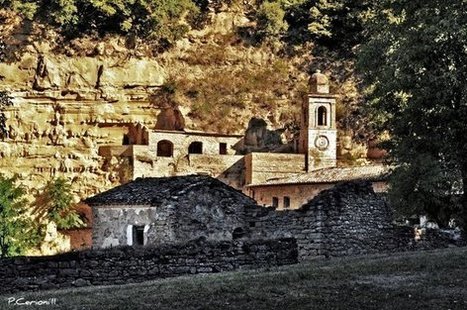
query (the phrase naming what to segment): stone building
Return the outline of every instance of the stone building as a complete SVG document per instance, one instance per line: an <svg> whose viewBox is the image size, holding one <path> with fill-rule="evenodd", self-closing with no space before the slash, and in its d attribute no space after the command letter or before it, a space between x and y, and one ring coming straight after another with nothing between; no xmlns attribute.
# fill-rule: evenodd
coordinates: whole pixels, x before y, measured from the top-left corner
<svg viewBox="0 0 467 310"><path fill-rule="evenodd" d="M338 256L389 251L398 249L403 251L413 239L413 230L397 227L392 223L393 217L390 207L374 190L371 181L357 181L341 183L332 188L323 190L314 198L296 210L280 210L258 206L255 201L237 190L212 177L206 176L193 175L156 178L139 178L134 181L87 199L87 203L92 207L94 215L93 234L93 247L104 248L126 245L135 246L153 246L181 244L202 238L208 241L230 241L238 239L247 240L292 238L297 241L299 260L303 260L326 256Z"/></svg>
<svg viewBox="0 0 467 310"><path fill-rule="evenodd" d="M229 135L205 132L180 130L181 131L155 129L151 130L141 124L129 125L128 133L124 135L124 145L114 145L104 146L99 149L99 155L109 158L127 158L128 163L126 180L130 181L139 177L157 177L194 174L195 173L209 175L217 178L228 184L237 188L243 188L243 155L237 155L237 151L242 145L242 135Z"/></svg>
<svg viewBox="0 0 467 310"><path fill-rule="evenodd" d="M188 176L153 178L140 178L97 195L86 200L93 210L93 246L100 248L125 245L156 245L181 243L202 237L208 240L231 240L243 236L248 229L248 222L245 216L245 207L251 206L256 207L255 201L231 187L216 179L206 176L192 175Z"/></svg>
<svg viewBox="0 0 467 310"><path fill-rule="evenodd" d="M319 168L336 166L337 142L336 113L336 100L337 96L329 93L329 82L327 77L318 70L318 71L311 76L309 83L309 92L302 104L302 115L300 132L299 153L305 154L305 168L307 172Z"/></svg>
<svg viewBox="0 0 467 310"><path fill-rule="evenodd" d="M304 260L322 257L341 256L406 250L413 241L413 230L409 227L400 227L393 224L393 219L392 209L380 195L374 192L371 182L367 181L354 181L341 183L333 187L322 191L315 197L297 210L288 210L278 211L273 208L250 209L250 218L254 219L255 224L250 233L251 238L270 238L291 237L297 240L299 255L299 260Z"/></svg>
<svg viewBox="0 0 467 310"><path fill-rule="evenodd" d="M337 170L337 157L336 96L329 93L329 79L318 71L310 77L310 92L303 101L300 137L294 143L295 153L258 152L248 144L252 141L274 139L269 137L266 128L249 128L245 135L229 135L195 131L150 129L140 124L129 125L126 134L122 137L123 145L108 145L99 147L99 155L107 158L107 162L125 162L119 178L127 182L139 177L156 177L195 174L210 175L242 191L262 204L281 206L276 201L277 195L273 195L273 191L280 191L285 200L283 206L295 208L299 207L299 203L304 203L320 191L340 181L358 179L361 173L361 179L366 179L367 169L361 168ZM299 178L307 179L306 185L299 188L290 185L297 183L292 180L301 174L305 174ZM337 173L344 176L331 178L324 181L317 175L328 174L332 175ZM278 178L284 178L283 186L275 188L272 184L278 185ZM287 202L285 198L294 196L292 202ZM313 172L319 168L321 172ZM306 190L308 194L301 193ZM243 155L246 149L248 153Z"/></svg>
<svg viewBox="0 0 467 310"><path fill-rule="evenodd" d="M375 192L379 193L387 191L387 179L389 172L389 168L381 165L372 165L374 166L350 167L342 167L324 168L309 172L282 178L270 178L266 182L258 183L252 183L246 186L246 193L251 197L256 200L259 205L267 206L271 206L280 210L285 209L298 209L312 199L322 191L330 188L341 182L361 180L370 181Z"/></svg>

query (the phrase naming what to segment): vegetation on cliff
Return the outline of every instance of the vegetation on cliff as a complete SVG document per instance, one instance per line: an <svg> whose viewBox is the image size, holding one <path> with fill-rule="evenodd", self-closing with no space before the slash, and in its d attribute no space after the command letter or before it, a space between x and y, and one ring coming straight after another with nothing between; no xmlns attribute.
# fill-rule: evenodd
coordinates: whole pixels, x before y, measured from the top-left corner
<svg viewBox="0 0 467 310"><path fill-rule="evenodd" d="M56 27L67 36L74 37L86 34L104 35L108 33L115 33L127 35L134 35L160 41L165 44L169 44L182 37L189 29L188 25L182 22L182 18L187 14L196 15L199 11L197 6L190 0L162 0L156 1L134 0L127 1L117 0L106 1L94 0L51 0L47 1L39 0L28 1L16 0L2 0L3 5L17 11L27 19L48 23Z"/></svg>
<svg viewBox="0 0 467 310"><path fill-rule="evenodd" d="M189 108L188 116L192 119L191 128L227 132L242 132L251 116L260 116L277 128L290 123L298 124L301 98L306 89L307 78L315 69L320 68L333 78L334 90L342 95L338 110L338 117L342 129L362 139L367 134L358 111L361 100L356 88L356 79L353 73L353 46L359 43L362 21L367 2L355 4L340 0L333 0L207 1L203 0L121 1L69 0L65 1L21 0L0 0L4 7L20 15L24 24L42 25L36 35L27 40L55 41L54 53L96 55L102 53L100 45L96 47L97 42L108 41L113 36L122 36L124 45L119 50L126 49L121 58L149 56L159 60L177 86L178 98L182 101L180 105ZM7 62L20 57L19 47L9 44L4 51ZM13 24L16 19L4 12L0 17L3 22Z"/></svg>

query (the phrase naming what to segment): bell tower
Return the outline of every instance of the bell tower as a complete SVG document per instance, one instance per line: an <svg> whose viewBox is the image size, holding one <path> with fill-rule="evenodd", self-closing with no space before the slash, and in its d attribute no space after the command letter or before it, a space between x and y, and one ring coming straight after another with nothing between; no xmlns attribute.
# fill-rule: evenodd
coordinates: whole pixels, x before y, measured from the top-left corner
<svg viewBox="0 0 467 310"><path fill-rule="evenodd" d="M336 100L337 96L329 93L329 81L327 77L318 70L311 77L309 81L309 93L305 98L302 105L302 112L299 147L299 152L306 155L306 172L320 168L336 166L336 148L337 140L336 117Z"/></svg>

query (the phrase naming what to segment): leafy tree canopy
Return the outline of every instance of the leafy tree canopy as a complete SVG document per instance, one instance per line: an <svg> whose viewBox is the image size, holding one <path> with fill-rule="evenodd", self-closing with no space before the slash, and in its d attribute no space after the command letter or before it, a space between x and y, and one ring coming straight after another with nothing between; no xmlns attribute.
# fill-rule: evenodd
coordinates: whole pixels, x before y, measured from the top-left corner
<svg viewBox="0 0 467 310"><path fill-rule="evenodd" d="M56 223L59 229L67 229L83 227L85 224L78 213L73 208L73 196L71 192L71 185L64 178L57 178L48 182L44 190L42 201L43 205L47 211L48 218Z"/></svg>
<svg viewBox="0 0 467 310"><path fill-rule="evenodd" d="M405 213L428 213L443 224L442 217L456 211L455 197L459 197L463 212L456 212L464 218L464 225L467 225L467 156L465 156L467 149L467 65L467 1L445 0L424 1L420 0L379 0L374 2L370 17L366 26L366 43L361 47L358 66L365 83L369 101L368 109L375 123L382 129L388 130L391 137L388 146L392 157L398 167L392 182L391 199L396 206Z"/></svg>
<svg viewBox="0 0 467 310"><path fill-rule="evenodd" d="M268 37L273 37L278 38L278 35L289 29L285 37L289 43L300 44L310 41L319 41L330 46L336 47L340 46L347 48L359 43L361 38L362 24L366 17L366 13L369 5L367 0L358 1L338 0L270 0L262 2L256 14L259 34L261 38Z"/></svg>
<svg viewBox="0 0 467 310"><path fill-rule="evenodd" d="M94 32L99 34L112 33L133 34L143 37L166 41L170 43L177 39L187 31L188 27L184 20L185 14L195 15L199 12L198 7L190 0L0 0L0 5L8 7L22 14L25 18L41 20L61 28L66 33L70 35L80 35L87 32Z"/></svg>
<svg viewBox="0 0 467 310"><path fill-rule="evenodd" d="M0 175L0 257L6 257L24 254L25 250L38 244L41 239L39 232L38 226L34 224L31 218L26 214L27 204L24 198L25 190L17 185L16 187L14 178L5 178Z"/></svg>

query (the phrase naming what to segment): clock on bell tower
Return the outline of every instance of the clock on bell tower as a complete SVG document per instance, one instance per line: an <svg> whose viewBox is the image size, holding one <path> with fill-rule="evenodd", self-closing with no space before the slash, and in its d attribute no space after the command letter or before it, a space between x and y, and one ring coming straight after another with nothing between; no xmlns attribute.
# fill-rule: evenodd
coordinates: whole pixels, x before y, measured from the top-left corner
<svg viewBox="0 0 467 310"><path fill-rule="evenodd" d="M331 167L336 167L336 155L337 133L335 116L336 110L336 100L337 96L329 93L329 81L327 77L318 70L311 77L309 81L309 93L305 98L302 105L302 115L299 148L299 152L306 155L306 170L310 171L318 168Z"/></svg>

